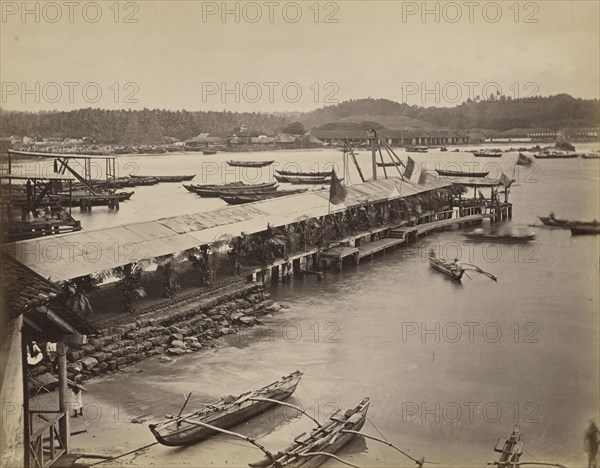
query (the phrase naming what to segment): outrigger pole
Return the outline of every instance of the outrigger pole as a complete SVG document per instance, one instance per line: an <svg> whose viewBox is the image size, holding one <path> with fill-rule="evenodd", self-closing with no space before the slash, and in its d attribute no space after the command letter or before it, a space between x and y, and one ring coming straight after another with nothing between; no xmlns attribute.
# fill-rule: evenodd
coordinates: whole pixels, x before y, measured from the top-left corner
<svg viewBox="0 0 600 468"><path fill-rule="evenodd" d="M492 274L483 270L477 266L472 264L466 263L462 264L465 265L473 267L473 270L486 276L496 282L498 281L498 278Z"/></svg>
<svg viewBox="0 0 600 468"><path fill-rule="evenodd" d="M325 452L306 452L308 453L300 454L293 454L296 456L302 458L307 458L315 456L323 456L332 458L344 464L354 468L361 468L360 466L356 465L344 460L336 455L331 453Z"/></svg>
<svg viewBox="0 0 600 468"><path fill-rule="evenodd" d="M263 451L268 458L273 462L275 459L273 454L262 445L252 438L248 436L217 427L203 422L196 421L192 421L184 419L184 421L189 424L207 428L228 435L245 440L250 443L254 445L262 451Z"/></svg>
<svg viewBox="0 0 600 468"><path fill-rule="evenodd" d="M252 398L248 398L249 401L261 401L293 408L305 415L317 424L317 426L321 428L322 426L318 421L318 420L314 418L298 406L292 404L277 400L268 398L258 397L254 397Z"/></svg>
<svg viewBox="0 0 600 468"><path fill-rule="evenodd" d="M341 433L350 433L358 435L370 439L380 442L393 448L408 458L413 461L420 467L422 467L424 463L434 463L432 462L426 462L424 457L418 460L412 457L393 444L389 442L379 438L372 436L367 435L358 431L348 430L342 430Z"/></svg>

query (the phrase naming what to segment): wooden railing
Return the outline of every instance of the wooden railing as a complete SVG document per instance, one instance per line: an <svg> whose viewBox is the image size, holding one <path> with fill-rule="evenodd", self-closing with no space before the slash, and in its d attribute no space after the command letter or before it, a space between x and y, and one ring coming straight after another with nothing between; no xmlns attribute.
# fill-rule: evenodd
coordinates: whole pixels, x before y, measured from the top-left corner
<svg viewBox="0 0 600 468"><path fill-rule="evenodd" d="M29 443L29 466L32 468L45 468L50 466L62 455L67 451L64 442L60 436L59 424L65 418L69 416L61 411L37 411L29 410L29 426L30 430ZM55 419L51 419L45 415L49 415ZM36 420L34 425L34 416L37 416Z"/></svg>

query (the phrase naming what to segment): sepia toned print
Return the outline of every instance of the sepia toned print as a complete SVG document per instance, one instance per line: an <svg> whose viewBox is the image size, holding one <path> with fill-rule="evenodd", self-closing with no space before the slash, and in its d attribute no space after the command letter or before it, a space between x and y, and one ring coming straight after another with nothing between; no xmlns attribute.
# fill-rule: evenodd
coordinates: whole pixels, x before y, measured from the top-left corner
<svg viewBox="0 0 600 468"><path fill-rule="evenodd" d="M600 408L600 5L594 1L202 1L198 0L0 1L0 191L2 226L0 365L1 467L404 467L497 467L542 466L599 468Z"/></svg>

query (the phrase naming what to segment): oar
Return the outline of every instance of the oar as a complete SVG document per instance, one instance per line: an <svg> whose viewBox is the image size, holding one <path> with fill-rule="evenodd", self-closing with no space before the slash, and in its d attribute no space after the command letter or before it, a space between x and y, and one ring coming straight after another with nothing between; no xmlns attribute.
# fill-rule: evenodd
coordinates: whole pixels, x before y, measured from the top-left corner
<svg viewBox="0 0 600 468"><path fill-rule="evenodd" d="M363 437L377 441L389 446L393 448L408 458L413 461L421 468L425 462L424 457L418 460L409 455L393 444L389 442L379 438L372 436L370 436L360 432L352 430L342 430L341 433L350 433L363 436ZM434 463L432 462L426 462L429 463Z"/></svg>

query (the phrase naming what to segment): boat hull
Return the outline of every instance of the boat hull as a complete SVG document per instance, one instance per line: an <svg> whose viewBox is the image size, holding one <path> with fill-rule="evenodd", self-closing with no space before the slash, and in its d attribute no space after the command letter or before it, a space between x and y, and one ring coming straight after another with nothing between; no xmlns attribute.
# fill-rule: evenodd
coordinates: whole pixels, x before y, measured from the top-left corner
<svg viewBox="0 0 600 468"><path fill-rule="evenodd" d="M464 271L462 268L458 271L452 269L447 263L437 259L430 258L430 266L435 270L444 274L453 280L457 281L461 281L463 274L464 276Z"/></svg>
<svg viewBox="0 0 600 468"><path fill-rule="evenodd" d="M574 223L570 225L571 235L595 235L600 234L600 224L596 223Z"/></svg>
<svg viewBox="0 0 600 468"><path fill-rule="evenodd" d="M320 185L328 183L331 181L331 177L302 177L282 176L275 174L274 177L278 182L284 183L288 183L300 185L308 185L313 184Z"/></svg>
<svg viewBox="0 0 600 468"><path fill-rule="evenodd" d="M448 177L459 177L482 178L487 176L490 172L467 172L459 171L443 170L439 170L435 169L438 175Z"/></svg>
<svg viewBox="0 0 600 468"><path fill-rule="evenodd" d="M237 205L254 202L291 195L307 192L306 188L301 190L296 190L280 191L259 193L255 194L243 195L224 195L219 198L223 199L223 200L230 205Z"/></svg>
<svg viewBox="0 0 600 468"><path fill-rule="evenodd" d="M345 430L360 431L365 423L370 402L366 397L358 406L344 413L351 415L344 419L336 420L330 419L329 423L313 430L308 438L302 441L302 443L296 442L275 455L275 461L265 458L255 463L251 463L250 467L271 468L279 467L296 468L316 468L332 458L322 455L306 457L298 456L305 453L323 452L332 454L336 453L353 440L356 434L341 432Z"/></svg>
<svg viewBox="0 0 600 468"><path fill-rule="evenodd" d="M234 167L251 167L255 168L264 167L270 165L274 162L274 160L264 161L238 161L228 160L227 164Z"/></svg>
<svg viewBox="0 0 600 468"><path fill-rule="evenodd" d="M535 234L511 235L503 235L481 234L466 233L465 236L467 240L481 242L496 242L511 243L528 242L533 240L536 238Z"/></svg>
<svg viewBox="0 0 600 468"><path fill-rule="evenodd" d="M264 412L276 403L244 400L244 396L253 396L267 398L280 401L284 401L293 394L302 375L298 370L283 379L263 388L238 397L236 401L242 399L242 402L229 404L221 410L212 411L208 408L179 419L149 426L157 441L166 446L184 446L196 443L218 433L215 430L186 423L183 419L196 420L224 429L235 426Z"/></svg>
<svg viewBox="0 0 600 468"><path fill-rule="evenodd" d="M546 217L538 217L538 218L544 225L552 227L566 228L570 227L569 226L570 221L567 219L556 218Z"/></svg>

